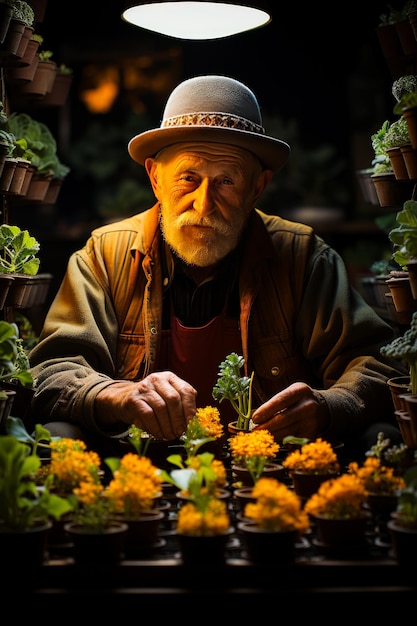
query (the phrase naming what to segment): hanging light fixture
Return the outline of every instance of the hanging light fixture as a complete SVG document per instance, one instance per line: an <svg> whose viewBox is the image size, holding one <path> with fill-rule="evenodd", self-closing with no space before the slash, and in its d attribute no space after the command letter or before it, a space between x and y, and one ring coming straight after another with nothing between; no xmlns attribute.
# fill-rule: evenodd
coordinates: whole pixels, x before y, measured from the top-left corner
<svg viewBox="0 0 417 626"><path fill-rule="evenodd" d="M145 0L141 2L128 2L121 16L124 20L142 28L165 35L181 39L198 40L218 39L261 27L271 22L270 14L264 6L263 0L255 1L255 5L249 0L251 6L228 2L219 2L207 0L171 0L167 1L153 0Z"/></svg>

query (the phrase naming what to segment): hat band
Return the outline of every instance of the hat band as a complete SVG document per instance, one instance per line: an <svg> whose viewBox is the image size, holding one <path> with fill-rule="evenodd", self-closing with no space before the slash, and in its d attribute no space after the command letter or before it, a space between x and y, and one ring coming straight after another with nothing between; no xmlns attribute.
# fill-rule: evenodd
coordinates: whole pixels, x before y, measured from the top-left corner
<svg viewBox="0 0 417 626"><path fill-rule="evenodd" d="M164 120L161 127L184 126L210 126L230 128L246 131L254 132L260 134L265 134L265 129L261 126L241 117L229 114L211 113L195 113L191 114L170 117Z"/></svg>

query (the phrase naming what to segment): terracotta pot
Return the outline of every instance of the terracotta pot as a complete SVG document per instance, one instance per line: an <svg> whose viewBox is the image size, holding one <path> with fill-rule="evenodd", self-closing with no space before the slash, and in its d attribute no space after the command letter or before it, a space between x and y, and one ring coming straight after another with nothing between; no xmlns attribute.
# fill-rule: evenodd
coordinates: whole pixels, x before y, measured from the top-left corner
<svg viewBox="0 0 417 626"><path fill-rule="evenodd" d="M29 201L43 202L45 198L52 180L52 175L44 175L40 174L35 170L30 181L27 191L26 195L26 199Z"/></svg>
<svg viewBox="0 0 417 626"><path fill-rule="evenodd" d="M390 160L394 173L396 180L408 180L409 177L401 147L392 147L394 148L387 149L386 152Z"/></svg>
<svg viewBox="0 0 417 626"><path fill-rule="evenodd" d="M403 116L406 120L411 144L414 149L417 149L417 107L407 107L403 109Z"/></svg>
<svg viewBox="0 0 417 626"><path fill-rule="evenodd" d="M3 44L5 38L13 15L13 10L11 6L2 2L0 5L0 45Z"/></svg>
<svg viewBox="0 0 417 626"><path fill-rule="evenodd" d="M8 57L16 54L24 32L25 28L25 23L12 17L3 42L0 46L0 56Z"/></svg>
<svg viewBox="0 0 417 626"><path fill-rule="evenodd" d="M52 90L53 84L57 71L57 65L54 61L39 61L34 74L32 81L21 86L20 93L37 98L43 97Z"/></svg>
<svg viewBox="0 0 417 626"><path fill-rule="evenodd" d="M408 276L403 278L399 278L393 277L387 280L386 284L392 295L394 305L397 312L415 311L417 308L417 301L413 300L409 278Z"/></svg>
<svg viewBox="0 0 417 626"><path fill-rule="evenodd" d="M16 162L16 166L14 170L12 179L9 188L8 193L15 195L20 195L22 189L26 174L29 165L29 161L17 159Z"/></svg>
<svg viewBox="0 0 417 626"><path fill-rule="evenodd" d="M414 433L412 427L411 419L407 411L403 410L398 410L394 411L398 426L405 444L410 449L417 449L417 440L414 436Z"/></svg>
<svg viewBox="0 0 417 626"><path fill-rule="evenodd" d="M10 187L16 167L16 160L9 157L6 157L0 179L0 192L6 193L9 191Z"/></svg>
<svg viewBox="0 0 417 626"><path fill-rule="evenodd" d="M403 54L407 57L412 57L417 51L417 44L410 21L408 17L395 23L396 32L400 43Z"/></svg>
<svg viewBox="0 0 417 626"><path fill-rule="evenodd" d="M407 266L411 292L413 299L417 300L417 259L415 260L410 260L408 261Z"/></svg>
<svg viewBox="0 0 417 626"><path fill-rule="evenodd" d="M395 559L400 566L410 568L414 568L417 561L417 528L407 528L400 525L394 520L387 521L387 527L391 535L392 547L392 552Z"/></svg>
<svg viewBox="0 0 417 626"><path fill-rule="evenodd" d="M50 92L46 94L42 101L42 106L63 106L66 104L70 90L73 78L73 74L64 73L58 70Z"/></svg>
<svg viewBox="0 0 417 626"><path fill-rule="evenodd" d="M387 380L387 385L391 393L392 398L395 410L406 410L406 406L401 397L404 393L411 393L411 385L410 376L401 376L397 377L394 377Z"/></svg>
<svg viewBox="0 0 417 626"><path fill-rule="evenodd" d="M376 193L375 187L371 177L373 172L373 169L364 169L360 170L356 170L356 176L364 201L374 206L379 206L379 202L378 197Z"/></svg>
<svg viewBox="0 0 417 626"><path fill-rule="evenodd" d="M417 441L417 394L413 393L408 393L400 396L401 401L405 404L406 409L405 409L410 418L410 425L412 436L414 441Z"/></svg>
<svg viewBox="0 0 417 626"><path fill-rule="evenodd" d="M372 178L378 198L381 207L397 207L403 205L404 202L412 197L413 187L414 185L412 181L397 181L393 172L391 173L372 174Z"/></svg>
<svg viewBox="0 0 417 626"><path fill-rule="evenodd" d="M252 523L240 522L237 527L243 538L243 543L246 548L247 556L248 560L257 564L292 565L295 561L295 548L296 540L298 535L297 531L290 531L282 532L262 529Z"/></svg>
<svg viewBox="0 0 417 626"><path fill-rule="evenodd" d="M8 417L10 416L16 394L16 392L5 388L2 383L0 385L0 390L6 394L7 398L0 398L0 434L5 434L5 424Z"/></svg>
<svg viewBox="0 0 417 626"><path fill-rule="evenodd" d="M0 309L3 309L8 295L9 289L14 279L14 277L8 274L0 274Z"/></svg>
<svg viewBox="0 0 417 626"><path fill-rule="evenodd" d="M226 560L226 551L228 542L230 537L234 532L234 528L232 527L222 534L200 536L202 535L189 535L177 533L176 536L178 542L181 558L184 565L196 567L205 567L215 565L223 565Z"/></svg>
<svg viewBox="0 0 417 626"><path fill-rule="evenodd" d="M7 75L7 80L13 85L24 85L25 83L29 83L33 80L39 61L39 55L37 51L39 47L39 43L31 39L28 44L27 53L27 57L28 63L20 66L11 66L6 69ZM12 97L16 95L13 93Z"/></svg>
<svg viewBox="0 0 417 626"><path fill-rule="evenodd" d="M401 151L404 161L408 176L409 179L413 180L417 180L417 150L412 147L411 143L401 146Z"/></svg>

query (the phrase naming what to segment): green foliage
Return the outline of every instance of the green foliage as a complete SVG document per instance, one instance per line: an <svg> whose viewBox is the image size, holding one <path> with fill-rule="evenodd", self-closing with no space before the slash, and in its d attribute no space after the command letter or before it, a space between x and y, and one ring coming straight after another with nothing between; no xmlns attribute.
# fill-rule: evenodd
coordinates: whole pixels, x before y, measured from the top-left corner
<svg viewBox="0 0 417 626"><path fill-rule="evenodd" d="M24 0L7 0L7 4L12 7L13 11L13 18L24 22L26 26L32 27L34 23L35 19L35 15L34 11L30 5Z"/></svg>
<svg viewBox="0 0 417 626"><path fill-rule="evenodd" d="M412 259L417 259L417 201L413 200L407 200L404 204L402 210L396 214L396 218L397 226L392 229L389 233L389 237L394 245L393 259L405 270L407 269L407 263Z"/></svg>
<svg viewBox="0 0 417 626"><path fill-rule="evenodd" d="M5 430L6 434L14 437L19 441L28 445L31 450L32 454L37 454L39 448L45 448L49 449L51 441L61 439L58 437L52 437L48 429L46 429L42 424L36 424L33 436L28 432L26 426L20 418L10 416L6 419L5 426Z"/></svg>
<svg viewBox="0 0 417 626"><path fill-rule="evenodd" d="M55 177L62 178L69 174L70 168L62 163L57 154L57 145L55 139L47 126L43 123L39 122L26 113L18 113L14 112L8 117L7 130L13 133L16 139L16 147L15 155L30 160L40 173L51 174Z"/></svg>
<svg viewBox="0 0 417 626"><path fill-rule="evenodd" d="M40 261L37 257L40 248L40 244L35 238L31 236L27 230L22 230L17 226L5 224L0 226L0 250L2 254L0 258L0 273L19 273L33 276L37 274L40 266Z"/></svg>
<svg viewBox="0 0 417 626"><path fill-rule="evenodd" d="M23 347L22 340L19 336L18 328L16 324L0 320L0 382L17 382L24 386L32 387L34 382L30 370L30 366L27 354Z"/></svg>
<svg viewBox="0 0 417 626"><path fill-rule="evenodd" d="M417 393L417 312L414 311L409 329L401 336L395 338L391 343L381 347L380 351L382 355L406 361L408 363L410 371L410 380L412 393Z"/></svg>
<svg viewBox="0 0 417 626"><path fill-rule="evenodd" d="M230 353L226 358L219 366L218 380L212 391L213 398L218 401L229 400L238 417L237 422L237 427L249 431L252 412L252 386L254 373L249 377L245 376L241 376L240 371L244 365L244 358L234 353Z"/></svg>
<svg viewBox="0 0 417 626"><path fill-rule="evenodd" d="M40 522L49 521L51 517L58 519L64 514L72 510L71 504L66 500L50 492L47 481L42 489L37 486L34 478L41 465L41 459L35 454L31 454L30 449L26 444L17 440L14 436L6 435L0 437L0 527L12 530L22 530L33 526Z"/></svg>
<svg viewBox="0 0 417 626"><path fill-rule="evenodd" d="M405 471L404 478L406 485L399 493L395 521L400 525L409 528L417 529L417 466L414 466Z"/></svg>

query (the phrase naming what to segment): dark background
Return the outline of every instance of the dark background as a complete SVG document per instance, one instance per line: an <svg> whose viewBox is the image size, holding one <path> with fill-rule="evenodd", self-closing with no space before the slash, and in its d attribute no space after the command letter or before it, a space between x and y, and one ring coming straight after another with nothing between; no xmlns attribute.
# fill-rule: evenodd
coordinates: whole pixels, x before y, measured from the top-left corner
<svg viewBox="0 0 417 626"><path fill-rule="evenodd" d="M288 141L293 149L290 162L274 181L261 206L265 211L314 223L319 213L320 231L339 249L349 263L365 267L387 242L373 233L368 239L369 225L362 229L348 228L351 223L372 221L380 210L364 204L355 175L356 169L369 167L372 158L371 137L387 118L393 119L392 80L381 51L376 32L380 14L388 12L387 3L355 1L328 9L328 3L273 3L271 23L262 28L219 40L203 41L184 41L153 33L124 22L121 17L124 2L95 3L64 0L49 0L43 21L34 29L44 37L43 49L53 50L53 60L73 68L73 83L67 104L59 110L35 106L27 112L49 126L57 139L59 157L71 168L55 206L28 206L12 212L10 221L28 229L40 239L42 270L53 272L58 286L70 252L80 246L95 226L146 209L153 201L144 172L127 154L127 143L134 134L159 125L166 99L177 82L194 75L210 73L227 74L247 84L258 96L267 132ZM98 113L88 109L83 94L100 84L100 75L115 70L119 82L117 95L108 110Z"/></svg>

